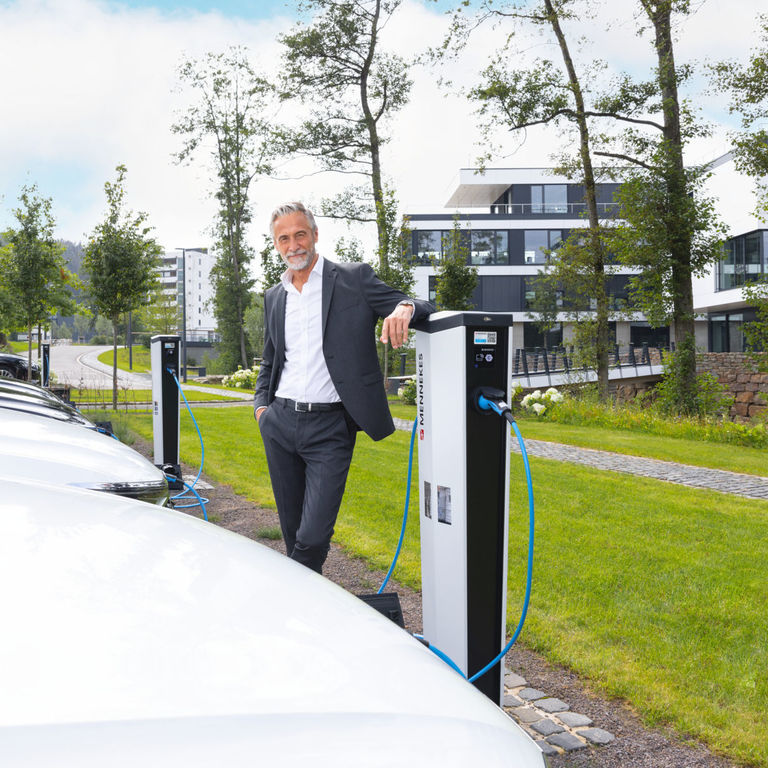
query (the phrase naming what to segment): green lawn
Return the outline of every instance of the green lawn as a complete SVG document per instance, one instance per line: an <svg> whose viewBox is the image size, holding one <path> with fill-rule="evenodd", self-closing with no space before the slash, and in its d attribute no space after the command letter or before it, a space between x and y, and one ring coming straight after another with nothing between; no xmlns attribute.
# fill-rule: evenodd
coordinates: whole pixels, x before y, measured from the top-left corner
<svg viewBox="0 0 768 768"><path fill-rule="evenodd" d="M537 515L534 585L531 607L521 642L588 678L602 693L628 700L648 724L670 723L680 734L704 740L710 747L745 763L768 768L768 729L764 726L768 700L768 573L764 565L768 542L768 503L540 459L532 459ZM409 434L400 432L377 444L360 435L335 538L351 553L382 569L387 569L397 541L401 520ZM274 506L262 446L249 406L244 408L202 409L195 413L206 443L206 471L218 481L231 484L237 492L264 506ZM523 594L527 533L526 498L520 457L512 456L508 626L516 624ZM395 576L411 586L419 588L419 542L416 476L414 472L411 513L405 543ZM200 460L198 438L187 417L182 415L182 456L190 465ZM125 418L147 438L151 435L151 417L130 414Z"/></svg>
<svg viewBox="0 0 768 768"><path fill-rule="evenodd" d="M522 417L517 420L524 438L549 441L681 463L758 475L768 475L768 450L735 445L661 436L632 431L580 425L567 425L537 420L531 417Z"/></svg>
<svg viewBox="0 0 768 768"><path fill-rule="evenodd" d="M555 442L596 449L743 473L768 476L768 450L735 445L656 435L629 430L605 428L587 425L569 425L539 420L534 417L517 414L516 418L523 438ZM405 406L398 400L390 399L390 409L394 417L412 420L416 417L416 406Z"/></svg>
<svg viewBox="0 0 768 768"><path fill-rule="evenodd" d="M70 393L70 398L78 404L85 403L112 403L112 389L79 389L73 388ZM127 389L118 388L118 404L133 403L150 403L152 399L151 389ZM190 390L183 390L189 402L216 401L228 401L233 399L215 392L202 392Z"/></svg>
<svg viewBox="0 0 768 768"><path fill-rule="evenodd" d="M134 345L132 349L132 368L128 368L129 358L129 352L127 347L118 347L117 352L117 360L118 368L126 371L130 370L137 373L146 372L151 372L150 350L143 346L139 345ZM113 351L110 349L101 353L98 357L99 361L110 366L113 366Z"/></svg>

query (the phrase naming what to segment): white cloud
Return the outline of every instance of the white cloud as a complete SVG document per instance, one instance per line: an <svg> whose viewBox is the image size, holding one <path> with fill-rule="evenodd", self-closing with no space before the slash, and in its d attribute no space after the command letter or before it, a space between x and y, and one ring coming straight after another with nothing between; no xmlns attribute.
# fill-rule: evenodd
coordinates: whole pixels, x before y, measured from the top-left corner
<svg viewBox="0 0 768 768"><path fill-rule="evenodd" d="M247 45L265 70L274 72L280 60L275 35L291 26L288 18L249 22L212 13L164 13L87 0L19 0L0 6L0 27L3 31L0 65L5 73L0 141L0 228L7 226L22 182L37 182L43 194L53 196L59 236L77 240L93 228L104 210L103 182L114 177L114 168L119 162L128 165L128 203L132 208L147 211L160 241L167 247L205 245L215 210L208 173L200 163L180 168L171 161L179 140L170 133L175 110L183 107L185 96L174 92L177 67L183 55L195 57L236 44ZM479 152L477 118L458 87L470 85L506 31L485 29L475 35L463 59L449 66L449 75L458 85L449 93L437 87L435 70L415 68L412 100L391 126L395 138L385 150L384 161L403 205L412 211L441 210L459 168L473 165ZM679 48L679 59L738 56L754 41L756 2L733 0L726 5L709 1L687 23ZM593 41L581 58L598 56L639 72L653 65L650 39L637 37L632 1L620 0L606 7L624 16L607 29L605 21L581 18L575 28ZM267 215L276 202L298 198L314 201L339 188L349 177L318 175L295 181L262 181L253 189L254 219L252 242L258 249ZM385 41L405 56L441 41L447 17L413 0L407 0L386 32ZM522 147L517 136L500 136L511 153L497 165L545 165L558 141L553 131L530 131ZM521 35L514 39L518 59L557 58L557 49L539 36ZM321 242L327 254L344 227L336 222L323 222ZM696 148L702 155L717 154L724 145L722 134ZM722 118L722 100L706 97L699 103Z"/></svg>

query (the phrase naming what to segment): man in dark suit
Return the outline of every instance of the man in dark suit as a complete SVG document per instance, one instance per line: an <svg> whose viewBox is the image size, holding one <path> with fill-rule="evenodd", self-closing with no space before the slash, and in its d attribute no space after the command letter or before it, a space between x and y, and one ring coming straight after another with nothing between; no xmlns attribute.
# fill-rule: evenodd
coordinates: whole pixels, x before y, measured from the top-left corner
<svg viewBox="0 0 768 768"><path fill-rule="evenodd" d="M300 203L288 203L273 211L270 226L276 247L287 266L280 283L267 291L265 297L265 345L254 398L254 414L259 424L288 556L320 573L327 556L352 457L357 429L361 429L376 441L394 432L375 346L375 325L379 317L384 317L381 340L397 348L407 341L409 322L425 318L434 308L428 303L410 298L379 280L367 263L342 264L325 261L317 252L318 229L311 212Z"/></svg>

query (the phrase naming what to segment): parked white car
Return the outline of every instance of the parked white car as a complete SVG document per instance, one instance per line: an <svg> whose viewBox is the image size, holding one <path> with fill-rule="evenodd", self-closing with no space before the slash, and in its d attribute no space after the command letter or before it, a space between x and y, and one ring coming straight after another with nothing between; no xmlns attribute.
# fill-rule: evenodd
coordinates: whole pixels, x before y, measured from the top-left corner
<svg viewBox="0 0 768 768"><path fill-rule="evenodd" d="M109 436L84 427L80 424L46 417L41 414L0 407L0 472L13 478L47 482L67 487L76 487L104 491L156 504L166 504L169 495L167 482L163 473L138 452ZM0 499L3 492L0 486Z"/></svg>
<svg viewBox="0 0 768 768"><path fill-rule="evenodd" d="M0 617L0 752L3 768L123 768L190 768L276 766L283 768L385 766L542 768L545 759L536 745L507 715L408 634L346 591L280 554L236 534L175 511L120 498L0 477Z"/></svg>

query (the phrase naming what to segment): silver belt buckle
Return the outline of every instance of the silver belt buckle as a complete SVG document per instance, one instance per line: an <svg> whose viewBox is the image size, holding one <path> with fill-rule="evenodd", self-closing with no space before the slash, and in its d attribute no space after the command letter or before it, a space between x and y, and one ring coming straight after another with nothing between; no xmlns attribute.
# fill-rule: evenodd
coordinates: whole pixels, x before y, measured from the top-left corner
<svg viewBox="0 0 768 768"><path fill-rule="evenodd" d="M311 412L311 403L301 403L297 401L294 401L294 408L296 412ZM307 406L305 407L299 407L301 406Z"/></svg>

